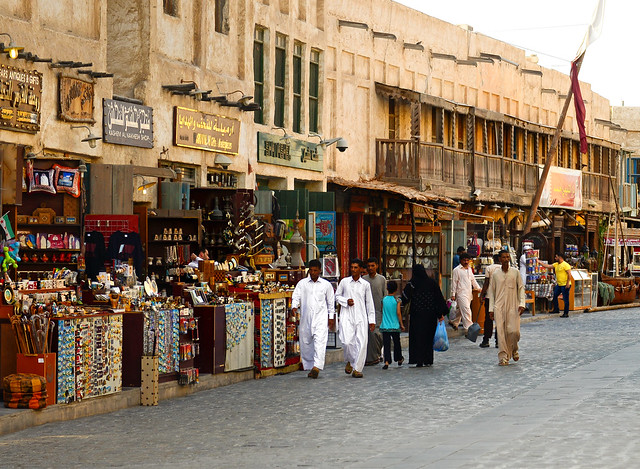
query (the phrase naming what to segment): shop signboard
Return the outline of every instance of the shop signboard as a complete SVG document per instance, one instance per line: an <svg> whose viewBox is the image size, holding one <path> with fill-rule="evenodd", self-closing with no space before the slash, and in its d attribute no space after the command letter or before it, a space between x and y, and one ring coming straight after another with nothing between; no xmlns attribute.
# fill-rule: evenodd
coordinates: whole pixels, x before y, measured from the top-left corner
<svg viewBox="0 0 640 469"><path fill-rule="evenodd" d="M40 130L41 101L42 91L42 74L36 71L17 68L0 64L0 127L12 130L34 133Z"/></svg>
<svg viewBox="0 0 640 469"><path fill-rule="evenodd" d="M191 109L175 106L174 111L174 145L184 147L204 150L213 152L237 155L239 150L240 123L238 119L223 117Z"/></svg>
<svg viewBox="0 0 640 469"><path fill-rule="evenodd" d="M582 172L578 170L574 170L555 166L551 166L540 200L540 207L578 210L582 210Z"/></svg>
<svg viewBox="0 0 640 469"><path fill-rule="evenodd" d="M640 247L640 239L636 238L619 238L618 241L618 245L621 246L627 246ZM608 237L610 238L605 238L605 245L610 246L614 246L615 244L615 238L614 238Z"/></svg>
<svg viewBox="0 0 640 469"><path fill-rule="evenodd" d="M315 223L316 239L315 243L318 247L335 246L336 213L332 211L315 211ZM322 247L320 250L323 251Z"/></svg>
<svg viewBox="0 0 640 469"><path fill-rule="evenodd" d="M59 78L59 118L64 121L95 124L93 116L94 106L94 83L86 80L60 75Z"/></svg>
<svg viewBox="0 0 640 469"><path fill-rule="evenodd" d="M103 140L108 143L147 148L153 148L153 109L150 107L122 101L103 98Z"/></svg>
<svg viewBox="0 0 640 469"><path fill-rule="evenodd" d="M281 136L258 132L258 161L262 163L267 163L302 169L323 172L323 147L314 143L292 138L284 138Z"/></svg>

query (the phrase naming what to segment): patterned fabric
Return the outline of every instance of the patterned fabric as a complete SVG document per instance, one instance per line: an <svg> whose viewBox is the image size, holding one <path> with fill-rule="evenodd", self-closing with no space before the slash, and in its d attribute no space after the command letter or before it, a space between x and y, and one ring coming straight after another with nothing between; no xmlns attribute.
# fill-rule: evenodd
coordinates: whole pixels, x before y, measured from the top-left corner
<svg viewBox="0 0 640 469"><path fill-rule="evenodd" d="M5 377L3 381L3 390L5 391L5 395L8 393L25 393L46 392L46 379L42 376L34 374L12 374Z"/></svg>
<svg viewBox="0 0 640 469"><path fill-rule="evenodd" d="M44 408L46 405L46 391L43 393L33 393L31 394L27 393L20 397L14 398L11 394L5 391L5 407L15 409L32 409L34 410Z"/></svg>

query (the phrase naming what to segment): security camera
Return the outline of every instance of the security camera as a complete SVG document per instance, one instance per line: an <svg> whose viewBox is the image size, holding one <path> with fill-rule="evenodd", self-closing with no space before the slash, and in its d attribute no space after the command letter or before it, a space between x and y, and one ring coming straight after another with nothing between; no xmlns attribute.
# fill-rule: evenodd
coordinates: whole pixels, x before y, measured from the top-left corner
<svg viewBox="0 0 640 469"><path fill-rule="evenodd" d="M476 198L481 194L481 190L479 189L475 189L477 190L474 190L471 196L474 198Z"/></svg>
<svg viewBox="0 0 640 469"><path fill-rule="evenodd" d="M217 154L215 158L215 164L225 170L227 170L232 163L232 160L227 156L223 154Z"/></svg>
<svg viewBox="0 0 640 469"><path fill-rule="evenodd" d="M222 169L227 170L229 168L230 164L231 163L219 163L218 164Z"/></svg>
<svg viewBox="0 0 640 469"><path fill-rule="evenodd" d="M347 141L343 138L339 138L336 144L336 146L340 152L343 152L347 150L348 146L348 145Z"/></svg>

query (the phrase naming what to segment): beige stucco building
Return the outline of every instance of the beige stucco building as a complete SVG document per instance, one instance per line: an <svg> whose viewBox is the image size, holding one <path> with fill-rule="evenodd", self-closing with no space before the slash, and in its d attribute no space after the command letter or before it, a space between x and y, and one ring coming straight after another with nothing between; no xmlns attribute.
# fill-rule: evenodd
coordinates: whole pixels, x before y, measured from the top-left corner
<svg viewBox="0 0 640 469"><path fill-rule="evenodd" d="M532 174L542 164L569 87L568 75L542 68L522 50L473 31L471 27L454 26L390 1L286 0L239 1L217 0L112 0L43 2L33 0L0 4L0 27L37 56L92 63L92 71L109 71L115 77L95 79L95 133L100 134L102 99L114 95L134 99L153 108L153 148L142 148L104 143L90 150L58 115L57 70L45 63L14 62L43 72L42 124L39 132L31 135L0 129L0 140L41 149L84 155L92 162L148 166L171 164L185 167L185 177L198 187L207 185L207 171L216 168L216 152L174 145L174 106L238 120L240 132L237 151L227 169L237 175L238 187L326 190L327 178L350 180L392 177L399 160L381 170L381 162L390 155L389 142L413 140L486 156L488 169L461 153L463 171L443 155L439 166L453 165L462 173L452 178L433 176L443 168L425 166L428 144L404 161L418 161L415 173L392 179L464 201L475 186L485 184L485 200L503 200L513 194L512 203L529 204L531 187L492 187L487 175L492 157L510 156ZM610 141L609 100L592 92L588 83L581 83L591 147L588 159L577 152L577 129L572 105L565 120L560 148L561 165L606 175L614 165L610 161L619 147ZM272 164L259 157L258 134L275 143L317 144L320 139L308 136L312 129L326 139L344 137L349 149L342 153L333 145L318 148L323 171L301 169L290 164ZM179 85L186 81L209 94L173 94L162 85ZM243 110L237 101L244 95L255 95L263 111ZM596 210L608 210L608 201L596 192ZM154 188L145 196L136 192L136 199L154 201ZM225 103L200 98L216 98L234 92ZM62 70L80 78L77 67Z"/></svg>

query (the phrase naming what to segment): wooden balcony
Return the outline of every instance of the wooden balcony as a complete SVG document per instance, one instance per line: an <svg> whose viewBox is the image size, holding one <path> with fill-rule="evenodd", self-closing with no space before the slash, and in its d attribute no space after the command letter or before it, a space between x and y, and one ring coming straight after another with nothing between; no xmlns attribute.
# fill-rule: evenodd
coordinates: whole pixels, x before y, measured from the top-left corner
<svg viewBox="0 0 640 469"><path fill-rule="evenodd" d="M459 189L467 193L473 188L489 191L497 191L524 199L532 198L537 188L540 169L538 165L500 156L467 151L446 147L442 144L402 140L376 139L376 178L398 184L421 188L424 184L439 185L454 189ZM613 202L609 184L609 175L583 172L583 198L605 203ZM617 183L615 177L613 183L615 188Z"/></svg>

